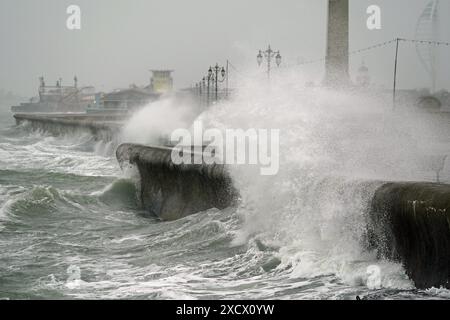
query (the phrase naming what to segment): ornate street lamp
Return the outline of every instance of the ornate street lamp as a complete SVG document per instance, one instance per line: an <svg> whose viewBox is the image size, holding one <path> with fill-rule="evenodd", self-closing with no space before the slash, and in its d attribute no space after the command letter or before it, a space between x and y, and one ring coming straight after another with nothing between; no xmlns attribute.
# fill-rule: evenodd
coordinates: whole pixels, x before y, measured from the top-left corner
<svg viewBox="0 0 450 320"><path fill-rule="evenodd" d="M279 52L278 53L276 56L276 63L279 68L280 64L281 66L282 58Z"/></svg>
<svg viewBox="0 0 450 320"><path fill-rule="evenodd" d="M257 56L257 60L258 66L261 66L263 59L262 51L260 50L258 55Z"/></svg>
<svg viewBox="0 0 450 320"><path fill-rule="evenodd" d="M209 96L209 84L211 80L215 85L215 100L218 101L218 85L219 81L221 83L225 81L226 77L226 71L224 67L220 67L216 62L216 67L210 67L208 71L208 98Z"/></svg>
<svg viewBox="0 0 450 320"><path fill-rule="evenodd" d="M282 61L282 57L280 53L280 51L273 51L269 45L267 50L264 51L260 50L257 56L257 60L258 66L262 66L261 65L263 61L263 58L266 58L267 64L267 71L268 77L270 80L271 65L272 59L275 58L275 62L278 67L279 67Z"/></svg>

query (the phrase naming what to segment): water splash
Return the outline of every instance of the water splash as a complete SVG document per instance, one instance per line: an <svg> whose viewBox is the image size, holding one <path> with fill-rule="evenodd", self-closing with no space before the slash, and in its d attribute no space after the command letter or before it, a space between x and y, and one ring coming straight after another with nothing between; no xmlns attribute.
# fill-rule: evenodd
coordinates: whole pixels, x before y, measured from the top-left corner
<svg viewBox="0 0 450 320"><path fill-rule="evenodd" d="M238 245L255 238L261 239L265 243L280 247L278 257L281 263L276 270L290 269L292 276L312 278L320 275L335 274L348 283L361 283L370 288L375 288L367 274L367 268L376 263L383 265L379 283L384 287L411 288L411 283L404 275L404 270L397 264L386 262L378 262L374 254L366 249L366 213L374 192L383 180L423 180L424 176L417 164L420 158L427 155L426 147L430 142L431 125L423 121L423 115L416 114L412 107L406 105L396 114L392 113L389 92L381 93L377 96L364 95L356 90L336 91L324 88L305 88L300 84L305 83L304 78L286 73L268 88L266 81L244 84L233 101L216 105L201 116L206 127L247 129L251 128L280 129L280 173L272 177L262 177L254 166L236 166L229 168L241 196L241 203L237 211L245 220L233 243Z"/></svg>

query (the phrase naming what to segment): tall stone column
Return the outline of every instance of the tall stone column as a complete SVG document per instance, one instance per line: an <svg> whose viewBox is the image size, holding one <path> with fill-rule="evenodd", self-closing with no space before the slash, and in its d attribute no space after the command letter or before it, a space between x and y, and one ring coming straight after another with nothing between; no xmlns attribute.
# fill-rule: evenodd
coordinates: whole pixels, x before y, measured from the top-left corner
<svg viewBox="0 0 450 320"><path fill-rule="evenodd" d="M325 85L333 87L344 87L350 85L349 70L349 0L329 0L328 17L327 50Z"/></svg>

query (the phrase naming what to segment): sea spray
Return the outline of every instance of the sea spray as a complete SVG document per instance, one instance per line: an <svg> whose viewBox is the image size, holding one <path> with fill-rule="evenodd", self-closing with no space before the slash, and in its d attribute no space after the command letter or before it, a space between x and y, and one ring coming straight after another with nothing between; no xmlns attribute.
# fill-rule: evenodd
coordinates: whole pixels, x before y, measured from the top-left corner
<svg viewBox="0 0 450 320"><path fill-rule="evenodd" d="M188 128L197 115L200 113L199 107L188 100L180 99L173 97L168 97L149 104L136 112L126 124L121 132L120 139L121 143L132 143L152 145L158 145L167 143L169 135L176 129Z"/></svg>
<svg viewBox="0 0 450 320"><path fill-rule="evenodd" d="M411 107L403 106L395 115L392 110L388 94L384 93L377 97L365 95L354 89L336 91L332 89L301 87L291 74L285 82L279 78L271 83L270 90L260 89L267 88L266 81L253 81L261 85L244 84L232 101L217 104L200 117L207 128L254 128L280 129L280 172L276 176L262 177L253 165L233 165L229 169L242 200L236 211L244 217L245 222L235 238L234 244L239 245L255 237L266 243L279 246L280 269L290 268L294 277L311 277L332 273L349 283L371 284L367 269L377 263L381 268L380 284L385 287L411 288L411 283L404 274L404 270L393 263L377 261L375 255L367 249L366 234L368 206L375 190L385 180L411 180L424 178L417 165L419 158L426 155L422 148L430 143L427 139L430 128Z"/></svg>
<svg viewBox="0 0 450 320"><path fill-rule="evenodd" d="M7 135L0 136L2 199L1 265L0 270L4 278L1 297L18 298L156 299L179 297L205 299L354 299L357 295L366 298L448 298L448 290L413 291L400 265L378 260L364 249L364 218L365 205L377 182L366 184L368 180L387 178L382 169L390 168L389 179L417 177L412 162L403 156L402 151L413 150L412 136L422 141L427 129L414 132L417 123L399 116L391 117L389 98L386 104L370 108L371 99L314 88L304 91L298 78L291 78L291 83L279 85L273 76L271 94L258 91L263 82L255 82L237 94L233 102L218 104L202 116L210 127L229 128L262 127L279 127L282 139L282 169L277 177L263 177L256 166L239 166L230 168L241 195L241 203L237 209L209 210L173 222L163 222L143 216L140 212L115 203L111 206L101 199L132 193L132 185L124 181L114 181L123 177L114 159L92 154L92 150L58 138L26 133L22 128L8 129ZM36 186L55 187L61 198L49 204L58 211L51 214L33 214L33 208L11 214L10 210L18 200L27 199ZM382 143L353 143L362 134L353 134L346 124L350 123L357 128L362 126L365 111L380 115L372 120L367 114L368 137L385 137ZM349 114L361 112L358 121L339 122L339 102L335 95L357 103ZM74 289L67 288L67 268L71 265L80 266L83 283ZM378 289L378 282L367 272L379 267L382 289ZM346 150L356 148L353 153L346 153L348 161L337 151L345 145ZM367 151L363 156L358 156L357 150ZM338 134L336 140L330 137L335 130ZM280 91L282 96L270 97ZM376 161L391 158L396 161ZM72 147L63 149L66 142Z"/></svg>

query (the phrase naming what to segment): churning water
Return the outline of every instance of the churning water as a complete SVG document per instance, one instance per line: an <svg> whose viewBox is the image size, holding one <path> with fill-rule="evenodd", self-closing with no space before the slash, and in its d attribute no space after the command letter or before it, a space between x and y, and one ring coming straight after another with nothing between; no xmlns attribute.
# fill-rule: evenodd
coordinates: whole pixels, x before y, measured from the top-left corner
<svg viewBox="0 0 450 320"><path fill-rule="evenodd" d="M321 94L301 98L305 103L297 103L299 96L287 101L283 92L272 92L257 100L249 96L223 106L217 106L201 117L211 126L243 128L281 128L280 174L275 177L261 177L255 168L239 167L230 169L242 197L239 207L220 211L213 209L173 222L162 222L139 209L133 179L122 173L109 146L95 141L87 135L53 137L44 133L30 132L26 126L15 126L10 113L2 109L0 139L0 299L52 298L211 299L355 299L357 295L370 299L450 298L449 291L440 289L416 290L400 264L379 260L364 248L365 210L378 180L391 178L413 179L410 161L413 153L402 134L392 134L401 128L389 124L381 112L355 102L358 98L337 94L321 98ZM371 278L374 268L381 272L374 286Z"/></svg>

